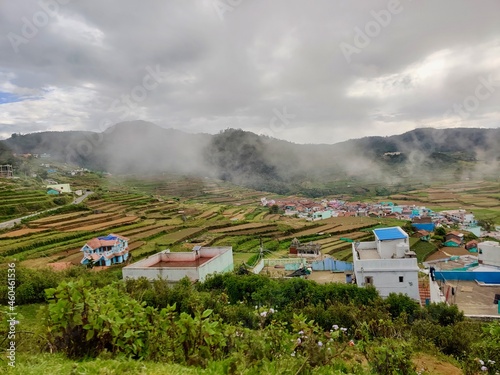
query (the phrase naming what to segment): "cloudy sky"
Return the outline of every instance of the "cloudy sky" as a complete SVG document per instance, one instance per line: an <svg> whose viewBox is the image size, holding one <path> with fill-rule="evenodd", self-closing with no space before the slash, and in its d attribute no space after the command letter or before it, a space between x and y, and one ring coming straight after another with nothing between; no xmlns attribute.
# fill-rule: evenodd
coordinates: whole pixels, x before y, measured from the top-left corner
<svg viewBox="0 0 500 375"><path fill-rule="evenodd" d="M419 127L500 127L500 4L499 0L391 1L337 0L199 0L138 1L126 0L0 0L0 139L12 134L51 130L104 130L107 126L122 121L140 119L152 121L161 126L193 132L216 133L225 128L238 128L299 143L331 143L367 136L400 134Z"/></svg>

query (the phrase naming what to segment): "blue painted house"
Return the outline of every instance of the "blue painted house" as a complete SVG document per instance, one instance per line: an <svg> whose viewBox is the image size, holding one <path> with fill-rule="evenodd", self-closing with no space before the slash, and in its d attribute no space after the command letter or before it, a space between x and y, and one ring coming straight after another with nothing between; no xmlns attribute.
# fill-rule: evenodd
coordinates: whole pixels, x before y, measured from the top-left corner
<svg viewBox="0 0 500 375"><path fill-rule="evenodd" d="M114 234L108 234L110 235L94 238L88 242L82 247L83 257L81 264L85 265L106 266L121 263L127 260L129 255L128 242L129 238Z"/></svg>

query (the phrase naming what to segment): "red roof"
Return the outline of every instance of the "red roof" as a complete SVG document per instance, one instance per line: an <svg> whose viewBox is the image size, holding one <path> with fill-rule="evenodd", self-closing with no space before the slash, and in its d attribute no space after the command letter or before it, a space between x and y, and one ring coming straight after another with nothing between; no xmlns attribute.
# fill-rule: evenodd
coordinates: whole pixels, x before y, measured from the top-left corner
<svg viewBox="0 0 500 375"><path fill-rule="evenodd" d="M94 238L89 241L88 241L86 245L92 249L95 249L106 246L110 247L114 246L119 243L118 242L118 238L124 241L128 241L129 239L123 236L114 234L111 234L105 237L100 237Z"/></svg>
<svg viewBox="0 0 500 375"><path fill-rule="evenodd" d="M117 244L117 241L115 240L101 240L97 238L94 238L87 242L87 246L88 246L93 249L95 249L106 246L113 246Z"/></svg>
<svg viewBox="0 0 500 375"><path fill-rule="evenodd" d="M424 283L419 283L419 290L421 305L425 307L426 301L427 300L431 301L430 300L430 287L427 285L422 284Z"/></svg>

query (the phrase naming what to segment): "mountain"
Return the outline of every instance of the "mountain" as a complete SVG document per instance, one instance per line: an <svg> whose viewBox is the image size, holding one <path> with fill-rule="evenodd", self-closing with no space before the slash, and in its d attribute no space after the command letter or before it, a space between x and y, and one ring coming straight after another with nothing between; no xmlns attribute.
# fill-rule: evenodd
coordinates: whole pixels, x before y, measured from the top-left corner
<svg viewBox="0 0 500 375"><path fill-rule="evenodd" d="M85 131L44 132L22 135L17 135L2 142L17 153L46 153L58 161L98 170L104 170L116 173L131 173L136 174L166 171L182 173L202 173L203 169L199 167L203 161L197 158L198 150L207 146L209 138L202 134L188 134L178 130L161 128L151 123L143 121L132 121L117 124L100 133Z"/></svg>
<svg viewBox="0 0 500 375"><path fill-rule="evenodd" d="M457 179L491 175L498 176L500 160L500 129L473 129L467 128L445 129L421 128L403 134L386 137L367 137L334 144L302 145L263 136L237 129L227 129L215 135L203 134L189 134L179 130L162 128L146 121L134 121L116 124L102 133L88 132L51 132L17 135L1 142L17 153L49 153L57 160L90 168L125 174L141 174L171 172L219 178L253 188L283 193L304 192L311 194L320 194L331 192L334 181L369 181L390 184L398 184L410 181L424 181L444 177Z"/></svg>

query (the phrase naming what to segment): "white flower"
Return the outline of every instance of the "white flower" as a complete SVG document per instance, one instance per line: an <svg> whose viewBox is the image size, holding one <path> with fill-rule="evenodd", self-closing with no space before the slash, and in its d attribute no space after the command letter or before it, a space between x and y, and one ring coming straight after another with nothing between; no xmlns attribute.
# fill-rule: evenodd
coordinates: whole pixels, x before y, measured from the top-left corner
<svg viewBox="0 0 500 375"><path fill-rule="evenodd" d="M484 361L480 359L479 358L479 363L482 365L484 365Z"/></svg>
<svg viewBox="0 0 500 375"><path fill-rule="evenodd" d="M292 355L290 356L295 357L295 351L290 354Z"/></svg>
<svg viewBox="0 0 500 375"><path fill-rule="evenodd" d="M302 342L301 338L297 338L297 343L299 346Z"/></svg>
<svg viewBox="0 0 500 375"><path fill-rule="evenodd" d="M264 311L260 313L260 316L265 317L267 316L267 311Z"/></svg>
<svg viewBox="0 0 500 375"><path fill-rule="evenodd" d="M334 324L332 328L335 330L338 330L339 328L339 326L335 324L335 326Z"/></svg>
<svg viewBox="0 0 500 375"><path fill-rule="evenodd" d="M347 330L348 329L343 327L339 329L343 332L346 332Z"/></svg>
<svg viewBox="0 0 500 375"><path fill-rule="evenodd" d="M302 330L298 332L299 335L303 335L304 333Z"/></svg>
<svg viewBox="0 0 500 375"><path fill-rule="evenodd" d="M319 348L320 347L324 346L323 345L323 344L320 340L318 343Z"/></svg>
<svg viewBox="0 0 500 375"><path fill-rule="evenodd" d="M269 311L270 314L272 314L276 311L272 308L270 308Z"/></svg>
<svg viewBox="0 0 500 375"><path fill-rule="evenodd" d="M481 369L481 371L485 372L486 371L489 369L485 366L482 366Z"/></svg>

